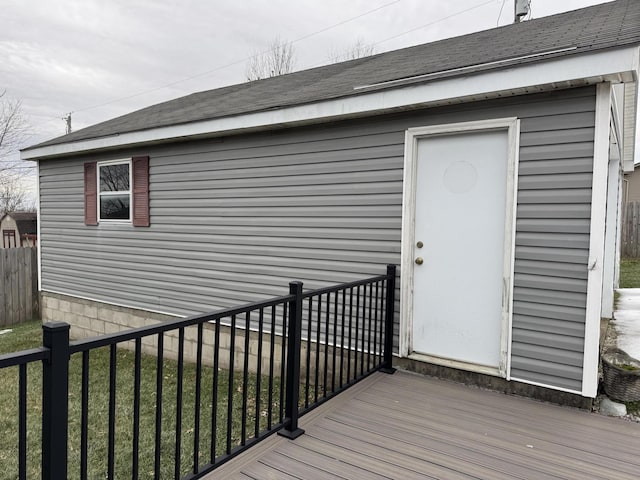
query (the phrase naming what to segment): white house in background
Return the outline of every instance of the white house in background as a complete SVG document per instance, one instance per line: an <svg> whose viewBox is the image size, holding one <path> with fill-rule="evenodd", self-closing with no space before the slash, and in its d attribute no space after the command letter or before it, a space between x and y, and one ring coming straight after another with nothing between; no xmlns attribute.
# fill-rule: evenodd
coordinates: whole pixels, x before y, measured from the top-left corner
<svg viewBox="0 0 640 480"><path fill-rule="evenodd" d="M22 159L38 162L40 224L41 286L45 319L74 319L67 306L77 304L118 309L119 315L145 311L180 317L284 293L289 280L301 280L310 288L382 273L389 262L400 265L400 300L397 310L396 363L404 367L568 403L583 403L597 395L600 319L611 314L618 245L622 176L633 168L640 47L640 1L620 0L566 13L276 77L198 93L150 107L22 150Z"/></svg>

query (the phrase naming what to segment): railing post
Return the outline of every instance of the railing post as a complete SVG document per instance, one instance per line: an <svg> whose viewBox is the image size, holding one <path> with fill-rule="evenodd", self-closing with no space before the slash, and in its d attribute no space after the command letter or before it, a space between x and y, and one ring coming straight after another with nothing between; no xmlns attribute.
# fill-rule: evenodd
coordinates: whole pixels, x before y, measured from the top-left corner
<svg viewBox="0 0 640 480"><path fill-rule="evenodd" d="M43 345L50 350L49 360L43 362L42 425L42 480L48 480L67 479L68 410L69 341L69 324L62 322L50 322L43 324Z"/></svg>
<svg viewBox="0 0 640 480"><path fill-rule="evenodd" d="M295 295L295 299L289 302L289 321L287 338L286 379L285 404L285 427L277 433L282 436L286 437L293 440L305 432L298 427L298 409L300 374L301 342L302 318L302 294L303 286L302 282L290 282L290 294Z"/></svg>
<svg viewBox="0 0 640 480"><path fill-rule="evenodd" d="M393 336L394 322L395 286L396 270L396 266L391 264L387 265L387 281L385 319L384 357L383 365L380 371L386 373L392 374L397 370L392 367Z"/></svg>

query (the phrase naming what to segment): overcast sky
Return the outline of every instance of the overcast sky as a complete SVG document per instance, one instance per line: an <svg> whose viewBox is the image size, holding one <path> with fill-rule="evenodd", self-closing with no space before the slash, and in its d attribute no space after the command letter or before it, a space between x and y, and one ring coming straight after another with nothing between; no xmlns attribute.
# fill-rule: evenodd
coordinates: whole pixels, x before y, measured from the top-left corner
<svg viewBox="0 0 640 480"><path fill-rule="evenodd" d="M71 111L74 130L160 102L191 93L245 81L246 57L265 48L276 35L294 42L297 70L328 63L330 52L347 48L359 38L374 45L377 53L504 25L513 21L513 0L331 0L0 0L0 92L5 89L10 97L22 100L31 135L25 146L64 134L65 126L62 117ZM604 2L600 0L532 0L532 17L536 18Z"/></svg>

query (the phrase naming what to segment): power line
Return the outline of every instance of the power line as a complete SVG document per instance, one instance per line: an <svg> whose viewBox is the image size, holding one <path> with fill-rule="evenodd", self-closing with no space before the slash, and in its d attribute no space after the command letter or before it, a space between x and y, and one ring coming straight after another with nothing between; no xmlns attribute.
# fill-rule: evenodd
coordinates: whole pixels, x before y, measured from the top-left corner
<svg viewBox="0 0 640 480"><path fill-rule="evenodd" d="M482 3L476 4L476 5L441 18L437 20L433 21L411 29L396 35L387 38L374 43L376 45L395 39L413 32L438 23L479 8L486 5L494 2L494 0L489 0Z"/></svg>
<svg viewBox="0 0 640 480"><path fill-rule="evenodd" d="M271 50L266 50L241 59L225 64L206 71L159 86L130 95L118 98L69 112L63 119L70 118L71 114L94 109L134 98L148 94L197 78L243 63L258 55L267 53ZM320 34L378 11L401 2L403 0L395 0L358 15L329 26L298 38L289 43L297 43L313 36ZM51 117L51 118L32 127L33 129L37 129L52 122L54 120L59 120L59 117ZM69 132L67 125L67 134Z"/></svg>
<svg viewBox="0 0 640 480"><path fill-rule="evenodd" d="M156 87L133 94L75 110L67 114L67 118L73 113L83 112L149 94L193 79L205 76L210 74L245 62L256 56L269 52L270 50L263 51L217 67ZM290 42L294 44L356 20L401 2L403 0L394 0L358 15L344 20L321 29L299 37ZM438 19L408 30L398 34L373 43L372 45L378 45L403 36L413 32L436 24L463 14L494 2L496 0L488 0ZM35 128L42 126L51 122L60 117L55 117L39 124Z"/></svg>
<svg viewBox="0 0 640 480"><path fill-rule="evenodd" d="M502 14L503 9L506 2L506 0L503 0L501 5L498 17L496 21L496 27L500 26L499 25L499 21Z"/></svg>
<svg viewBox="0 0 640 480"><path fill-rule="evenodd" d="M36 130L43 126L53 122L54 121L60 121L60 117L59 116L53 117L46 116L47 120L44 121L32 126L30 124L29 129L32 130ZM35 135L36 134L30 134L31 137ZM72 113L74 112L69 112Z"/></svg>
<svg viewBox="0 0 640 480"><path fill-rule="evenodd" d="M378 41L371 44L373 46L395 39L413 32L436 24L441 22L463 14L486 5L494 2L496 0L489 0L484 2L480 3L468 8L438 19L403 32L387 38ZM320 63L309 68L315 68L324 64Z"/></svg>
<svg viewBox="0 0 640 480"><path fill-rule="evenodd" d="M196 74L150 89L127 96L115 99L91 106L75 110L73 113L81 112L101 107L122 101L127 100L151 93L197 78L243 63L258 55L266 54L271 50L266 50L214 68L197 74ZM309 38L325 32L337 27L356 20L403 1L404 0L395 0L358 15L300 37L290 42L292 44L300 42Z"/></svg>

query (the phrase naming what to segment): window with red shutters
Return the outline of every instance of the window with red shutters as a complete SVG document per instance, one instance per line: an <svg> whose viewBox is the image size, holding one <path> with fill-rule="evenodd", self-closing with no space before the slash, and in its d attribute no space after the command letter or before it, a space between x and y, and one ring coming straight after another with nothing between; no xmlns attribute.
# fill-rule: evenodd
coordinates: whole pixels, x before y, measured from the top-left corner
<svg viewBox="0 0 640 480"><path fill-rule="evenodd" d="M84 164L85 208L85 225L97 225L101 222L110 223L130 222L135 226L150 226L149 209L149 156L141 156L126 160L99 162L88 162Z"/></svg>

